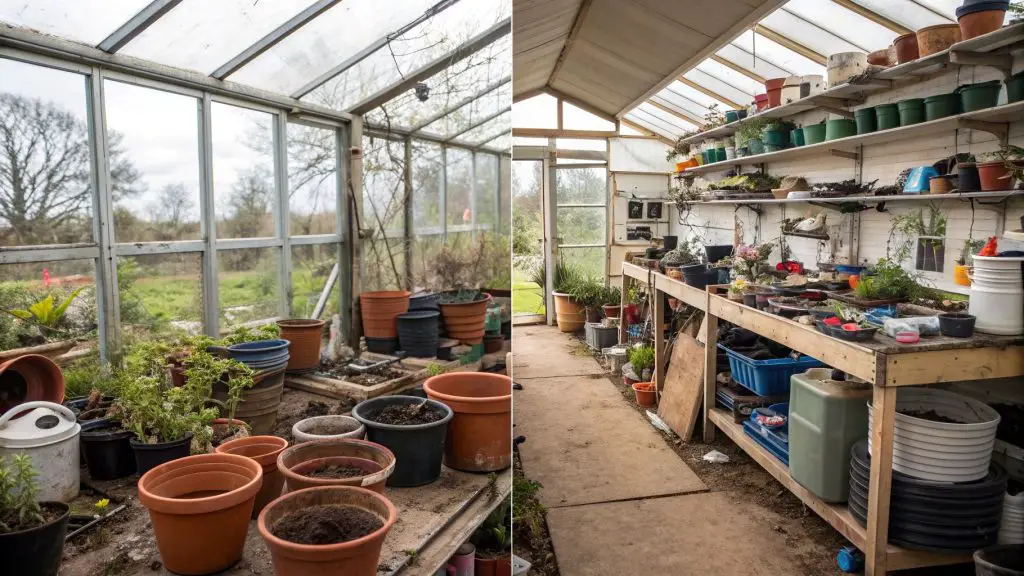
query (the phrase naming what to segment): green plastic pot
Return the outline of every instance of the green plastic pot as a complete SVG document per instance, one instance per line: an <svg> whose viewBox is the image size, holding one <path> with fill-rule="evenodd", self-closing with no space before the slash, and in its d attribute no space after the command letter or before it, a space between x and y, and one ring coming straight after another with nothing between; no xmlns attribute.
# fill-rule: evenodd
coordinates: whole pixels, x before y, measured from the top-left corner
<svg viewBox="0 0 1024 576"><path fill-rule="evenodd" d="M762 140L765 145L779 146L786 147L789 143L789 132L781 130L764 130L762 133Z"/></svg>
<svg viewBox="0 0 1024 576"><path fill-rule="evenodd" d="M899 109L897 104L887 104L875 106L876 126L878 131L900 127L900 118Z"/></svg>
<svg viewBox="0 0 1024 576"><path fill-rule="evenodd" d="M960 96L961 108L964 112L971 112L993 107L997 105L998 97L1001 88L999 80L991 81L961 86L957 90Z"/></svg>
<svg viewBox="0 0 1024 576"><path fill-rule="evenodd" d="M727 160L727 156L725 148L717 148L715 151L716 162L723 162Z"/></svg>
<svg viewBox="0 0 1024 576"><path fill-rule="evenodd" d="M902 101L898 103L899 116L900 120L900 126L910 126L924 121L924 99L916 98Z"/></svg>
<svg viewBox="0 0 1024 576"><path fill-rule="evenodd" d="M814 125L808 125L803 128L805 144L810 145L818 144L825 141L826 133L826 124L818 124Z"/></svg>
<svg viewBox="0 0 1024 576"><path fill-rule="evenodd" d="M859 135L871 133L877 131L877 124L875 110L874 106L855 111L855 115L856 133Z"/></svg>
<svg viewBox="0 0 1024 576"><path fill-rule="evenodd" d="M830 141L853 136L857 133L856 123L852 120L846 119L833 119L826 122L826 131L825 140Z"/></svg>
<svg viewBox="0 0 1024 576"><path fill-rule="evenodd" d="M798 128L791 131L790 139L794 146L799 147L805 145L804 133L802 128Z"/></svg>
<svg viewBox="0 0 1024 576"><path fill-rule="evenodd" d="M701 153L702 157L702 164L708 164L712 163L713 159L709 157L709 151L704 149Z"/></svg>
<svg viewBox="0 0 1024 576"><path fill-rule="evenodd" d="M763 154L764 150L763 141L760 139L752 139L747 141L747 145L750 155L756 155Z"/></svg>
<svg viewBox="0 0 1024 576"><path fill-rule="evenodd" d="M1006 82L1008 103L1015 103L1024 100L1024 70L1010 77Z"/></svg>
<svg viewBox="0 0 1024 576"><path fill-rule="evenodd" d="M959 112L960 99L960 95L955 93L936 95L924 99L925 113L925 117L926 121L931 121L955 115Z"/></svg>

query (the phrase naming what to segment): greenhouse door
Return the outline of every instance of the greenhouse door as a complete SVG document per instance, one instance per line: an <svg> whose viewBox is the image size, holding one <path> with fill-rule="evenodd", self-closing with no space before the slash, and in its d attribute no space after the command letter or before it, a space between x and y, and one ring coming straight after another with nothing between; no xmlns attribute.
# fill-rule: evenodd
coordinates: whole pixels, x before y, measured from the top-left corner
<svg viewBox="0 0 1024 576"><path fill-rule="evenodd" d="M588 276L604 283L607 277L607 208L608 186L606 164L588 165L568 164L554 167L555 211L555 261L578 269Z"/></svg>
<svg viewBox="0 0 1024 576"><path fill-rule="evenodd" d="M545 256L550 251L545 241L547 229L545 215L548 211L545 190L547 166L542 150L531 148L522 149L516 148L512 165L513 290L513 324L534 324L547 322L547 310L544 285L547 268Z"/></svg>

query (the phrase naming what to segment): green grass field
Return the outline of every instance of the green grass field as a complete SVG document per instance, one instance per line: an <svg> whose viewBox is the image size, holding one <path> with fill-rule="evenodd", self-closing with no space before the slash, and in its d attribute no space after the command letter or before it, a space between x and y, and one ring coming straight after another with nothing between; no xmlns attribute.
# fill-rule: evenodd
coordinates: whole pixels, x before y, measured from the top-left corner
<svg viewBox="0 0 1024 576"><path fill-rule="evenodd" d="M544 314L545 310L543 299L543 293L541 287L531 281L524 272L517 270L513 270L513 279L512 283L513 299L513 315L521 315Z"/></svg>

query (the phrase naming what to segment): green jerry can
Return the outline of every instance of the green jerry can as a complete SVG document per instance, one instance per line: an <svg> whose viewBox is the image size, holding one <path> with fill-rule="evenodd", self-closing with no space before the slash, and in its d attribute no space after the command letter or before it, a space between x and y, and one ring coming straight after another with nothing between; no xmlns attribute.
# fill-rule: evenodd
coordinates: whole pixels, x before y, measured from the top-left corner
<svg viewBox="0 0 1024 576"><path fill-rule="evenodd" d="M872 386L868 383L848 376L846 381L833 380L831 368L813 368L791 377L789 416L790 473L793 479L826 502L846 502L849 494L849 471L852 445L868 435L868 403L872 398Z"/></svg>

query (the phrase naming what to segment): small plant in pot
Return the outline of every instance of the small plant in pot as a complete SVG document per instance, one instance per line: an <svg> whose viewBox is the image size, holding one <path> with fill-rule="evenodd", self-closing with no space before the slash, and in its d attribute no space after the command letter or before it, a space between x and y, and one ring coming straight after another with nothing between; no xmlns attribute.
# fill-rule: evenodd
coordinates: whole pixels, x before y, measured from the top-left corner
<svg viewBox="0 0 1024 576"><path fill-rule="evenodd" d="M511 546L512 536L510 512L510 506L507 502L497 507L474 533L471 540L475 548L474 571L474 576L511 576Z"/></svg>
<svg viewBox="0 0 1024 576"><path fill-rule="evenodd" d="M70 511L69 505L59 502L37 502L38 487L36 481L37 474L29 456L22 454L0 457L0 562L5 574L32 576L56 576L63 558L63 547Z"/></svg>
<svg viewBox="0 0 1024 576"><path fill-rule="evenodd" d="M619 318L621 313L621 289L616 286L609 286L604 290L602 308L605 318Z"/></svg>
<svg viewBox="0 0 1024 576"><path fill-rule="evenodd" d="M654 347L647 344L631 347L627 352L627 359L635 373L640 377L642 381L649 381L651 377L651 373L654 363Z"/></svg>
<svg viewBox="0 0 1024 576"><path fill-rule="evenodd" d="M594 278L587 278L576 283L571 289L569 293L571 299L584 310L585 317L587 322L596 322L600 320L600 309L604 302L604 296L605 288L603 283Z"/></svg>
<svg viewBox="0 0 1024 576"><path fill-rule="evenodd" d="M586 281L586 277L580 267L560 260L554 264L553 293L557 324L560 331L565 332L574 332L584 328L585 316L582 306L573 299L571 293L579 283Z"/></svg>

